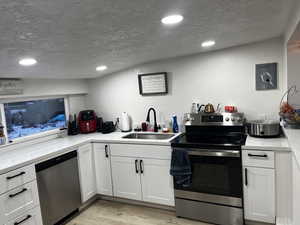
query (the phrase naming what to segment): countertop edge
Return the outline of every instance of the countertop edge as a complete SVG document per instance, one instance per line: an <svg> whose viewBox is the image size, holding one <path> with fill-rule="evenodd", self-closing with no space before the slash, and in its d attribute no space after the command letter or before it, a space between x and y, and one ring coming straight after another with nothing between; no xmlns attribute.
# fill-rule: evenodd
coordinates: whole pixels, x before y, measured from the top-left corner
<svg viewBox="0 0 300 225"><path fill-rule="evenodd" d="M23 162L18 163L14 165L0 169L0 175L14 170L26 166L33 164L37 164L52 158L72 151L83 145L90 143L101 143L122 144L150 145L167 146L171 146L171 141L178 136L182 134L180 132L170 139L157 141L155 140L127 140L129 139L124 140L104 139L92 137L86 137L86 140L81 141L78 143L74 143L74 145L66 146L68 147L63 147L57 150L47 154L45 154L39 157L33 157L32 160L27 160ZM35 145L43 144L44 143L39 143ZM55 140L54 138L52 141ZM47 143L48 141L44 142Z"/></svg>
<svg viewBox="0 0 300 225"><path fill-rule="evenodd" d="M273 147L275 146L270 147L264 146L242 146L242 150L251 150L266 151L283 152L290 152L292 151L290 147Z"/></svg>

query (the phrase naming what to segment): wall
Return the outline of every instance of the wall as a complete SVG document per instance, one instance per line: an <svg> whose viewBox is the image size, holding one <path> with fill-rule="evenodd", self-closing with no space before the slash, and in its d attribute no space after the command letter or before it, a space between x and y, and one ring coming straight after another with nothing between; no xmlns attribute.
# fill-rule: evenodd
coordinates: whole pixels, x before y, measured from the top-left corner
<svg viewBox="0 0 300 225"><path fill-rule="evenodd" d="M297 27L300 20L300 1L296 0L295 0L295 4L293 5L293 9L291 14L290 15L289 23L287 24L285 33L284 34L284 41L286 45L287 43L294 32L296 28Z"/></svg>
<svg viewBox="0 0 300 225"><path fill-rule="evenodd" d="M16 96L0 96L1 99L9 97L21 97L42 96L61 95L82 94L87 93L88 91L88 86L86 81L85 80L77 79L23 79L24 85L24 91L22 95Z"/></svg>
<svg viewBox="0 0 300 225"><path fill-rule="evenodd" d="M52 96L63 95L68 95L69 97L70 113L77 113L81 110L86 109L86 101L85 96L88 92L88 84L86 80L76 79L73 80L71 79L66 80L62 79L24 79L24 91L22 95L16 95L6 96L0 95L1 102L5 102L9 99L15 98L34 97Z"/></svg>
<svg viewBox="0 0 300 225"><path fill-rule="evenodd" d="M289 71L288 70L289 65L288 64L288 59L287 46L288 42L292 36L295 30L299 23L300 19L300 1L298 1L296 0L294 6L293 4L293 9L291 15L290 13L289 23L287 24L285 32L283 36L284 40L283 49L283 57L284 55L283 62L283 70L285 75L284 82L284 86L286 90L292 85L293 85L293 82L290 78L290 81L288 81L288 77L291 76Z"/></svg>
<svg viewBox="0 0 300 225"><path fill-rule="evenodd" d="M296 84L299 90L300 84L300 80L298 72L298 67L300 60L299 53L287 53L287 46L288 42L292 36L298 26L299 28L300 16L300 1L296 1L296 5L293 10L286 31L284 35L284 69L286 76L287 82L287 86L292 86L290 85ZM293 150L292 157L292 172L291 170L292 178L292 200L291 204L292 210L287 214L292 225L296 225L300 224L300 217L299 213L300 205L300 167L295 156L295 152L299 150L292 146ZM297 103L293 97L293 102L300 104L299 99ZM290 191L288 186L286 192Z"/></svg>
<svg viewBox="0 0 300 225"><path fill-rule="evenodd" d="M145 120L147 109L152 106L160 110L160 122L163 122L171 117L172 114L176 114L182 117L184 113L189 112L192 102L209 103L226 105L232 104L237 106L241 112L245 112L249 119L254 119L263 114L269 114L276 118L278 114L279 103L283 93L283 81L282 64L283 60L282 39L271 39L263 42L242 46L185 57L177 58L143 65L117 73L89 81L89 93L88 98L89 106L96 109L97 112L107 120L110 120L120 116L123 111L128 112L133 118L134 123L139 123ZM142 97L139 93L137 78L138 73L162 72L163 71L168 72L170 94L163 96ZM260 63L268 63L271 62L279 62L279 89L270 91L255 91L255 64Z"/></svg>

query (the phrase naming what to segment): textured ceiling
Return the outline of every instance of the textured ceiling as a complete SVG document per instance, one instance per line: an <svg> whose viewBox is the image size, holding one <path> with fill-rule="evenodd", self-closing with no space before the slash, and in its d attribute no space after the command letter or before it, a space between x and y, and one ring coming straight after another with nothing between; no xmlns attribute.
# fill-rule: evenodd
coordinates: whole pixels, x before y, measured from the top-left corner
<svg viewBox="0 0 300 225"><path fill-rule="evenodd" d="M77 78L86 78L100 76L127 68L145 62L166 58L202 52L201 42L208 39L216 40L217 45L209 50L213 50L257 41L280 36L283 32L286 25L293 0L0 0L0 77ZM170 27L163 26L160 22L161 17L178 12L183 15L185 19L181 24ZM18 65L18 60L25 56L33 56L39 61L35 67L22 67ZM96 65L106 64L109 69L101 73L95 71Z"/></svg>

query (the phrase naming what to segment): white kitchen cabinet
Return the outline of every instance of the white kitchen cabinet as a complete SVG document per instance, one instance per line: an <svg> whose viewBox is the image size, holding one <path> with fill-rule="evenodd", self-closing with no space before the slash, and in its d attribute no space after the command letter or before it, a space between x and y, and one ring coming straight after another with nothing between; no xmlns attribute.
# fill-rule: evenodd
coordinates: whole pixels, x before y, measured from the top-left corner
<svg viewBox="0 0 300 225"><path fill-rule="evenodd" d="M244 167L244 201L245 215L245 219L249 220L270 223L275 223L275 169L270 169L254 167Z"/></svg>
<svg viewBox="0 0 300 225"><path fill-rule="evenodd" d="M173 179L169 172L170 170L170 160L166 160L150 159L143 158L141 161L141 165L143 173L141 173L142 193L143 201L148 202L166 205L174 206L174 194Z"/></svg>
<svg viewBox="0 0 300 225"><path fill-rule="evenodd" d="M140 176L138 168L138 160L134 158L112 156L111 159L112 164L112 168L113 188L114 196L124 198L135 200L141 200L142 198L141 185Z"/></svg>
<svg viewBox="0 0 300 225"><path fill-rule="evenodd" d="M171 147L169 146L134 145L118 144L111 144L111 160L114 196L124 198L158 204L174 206L174 194L172 177L169 173L171 156ZM151 152L152 147L154 151Z"/></svg>
<svg viewBox="0 0 300 225"><path fill-rule="evenodd" d="M83 204L85 202L97 194L97 190L96 183L95 175L94 158L92 144L85 144L87 145L80 146L78 149L78 157L79 171L81 190L81 196Z"/></svg>
<svg viewBox="0 0 300 225"><path fill-rule="evenodd" d="M36 175L34 166L33 164L31 165L14 170L9 172L5 174L0 175L0 194L4 193L19 186L34 180L36 179Z"/></svg>
<svg viewBox="0 0 300 225"><path fill-rule="evenodd" d="M18 216L15 218L7 222L5 225L17 225L15 224L24 225L41 225L43 224L42 219L40 208L39 206L35 208L27 211L27 212L22 215Z"/></svg>
<svg viewBox="0 0 300 225"><path fill-rule="evenodd" d="M10 221L26 212L26 211L39 205L39 199L37 185L36 181L34 179L34 181L27 183L9 191L1 195L0 196L0 221Z"/></svg>
<svg viewBox="0 0 300 225"><path fill-rule="evenodd" d="M96 177L97 193L99 194L111 196L113 195L112 184L111 170L110 153L109 144L94 143L93 146L95 165L95 173Z"/></svg>

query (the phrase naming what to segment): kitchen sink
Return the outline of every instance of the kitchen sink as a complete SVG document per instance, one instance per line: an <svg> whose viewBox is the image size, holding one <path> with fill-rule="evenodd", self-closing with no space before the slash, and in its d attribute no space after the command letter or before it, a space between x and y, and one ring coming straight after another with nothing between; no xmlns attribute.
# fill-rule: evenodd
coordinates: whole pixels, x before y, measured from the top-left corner
<svg viewBox="0 0 300 225"><path fill-rule="evenodd" d="M131 139L144 139L161 140L166 140L171 138L175 136L175 134L169 134L153 133L148 133L150 134L144 133L131 133L127 135L122 137L122 138Z"/></svg>

